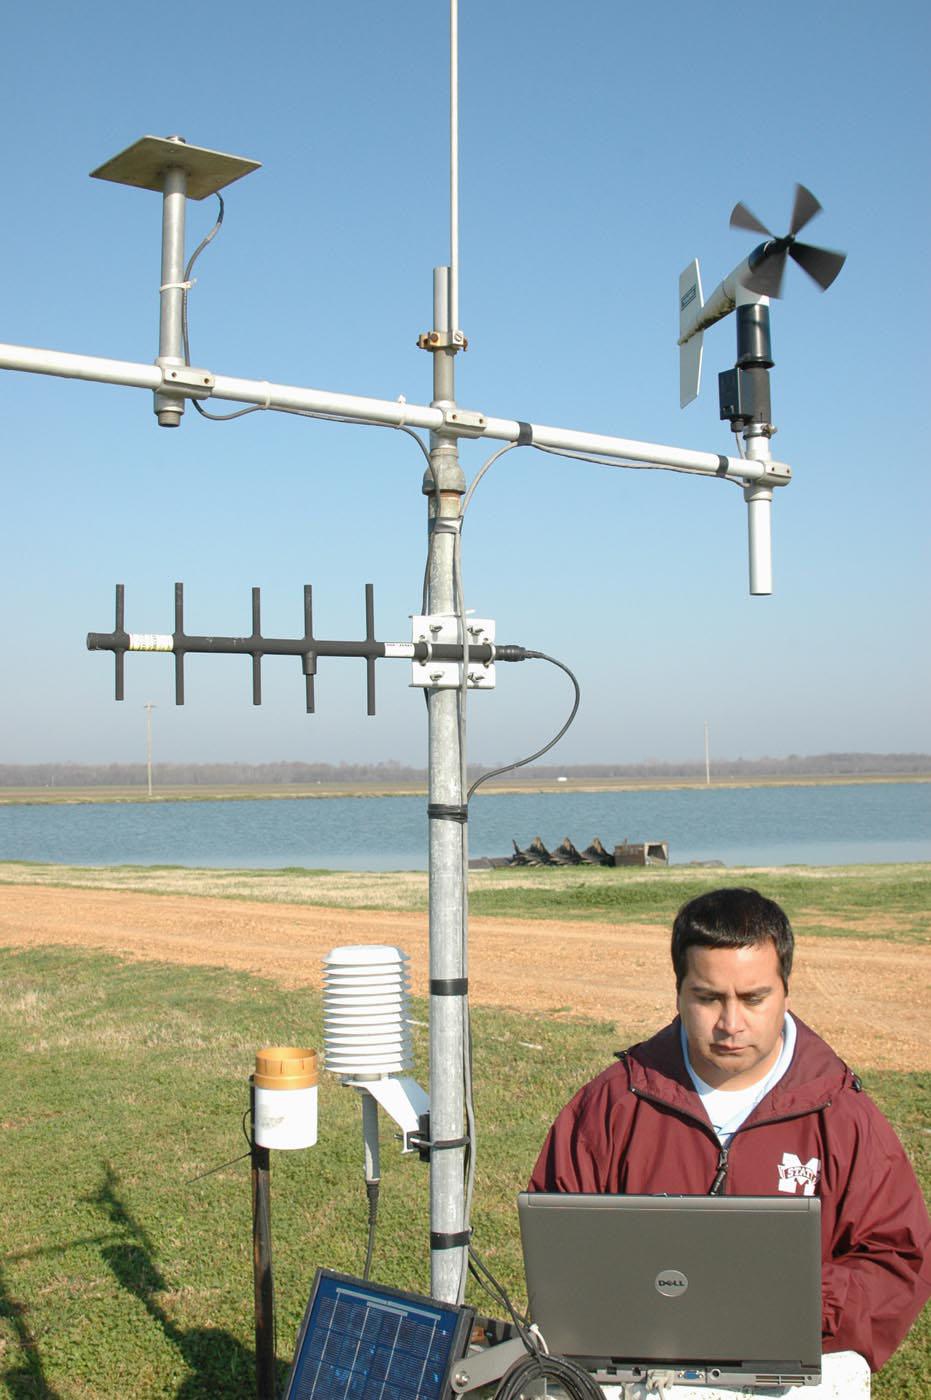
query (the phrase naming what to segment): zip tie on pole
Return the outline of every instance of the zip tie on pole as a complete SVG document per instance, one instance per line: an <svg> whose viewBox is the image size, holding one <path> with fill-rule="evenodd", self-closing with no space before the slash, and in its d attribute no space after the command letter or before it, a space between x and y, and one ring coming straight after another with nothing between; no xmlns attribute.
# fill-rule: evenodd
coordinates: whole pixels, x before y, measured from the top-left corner
<svg viewBox="0 0 931 1400"><path fill-rule="evenodd" d="M271 385L269 381L259 381L265 388L265 403L258 406L267 411L271 406Z"/></svg>
<svg viewBox="0 0 931 1400"><path fill-rule="evenodd" d="M468 992L468 977L441 979L429 979L429 994L444 996L465 996Z"/></svg>
<svg viewBox="0 0 931 1400"><path fill-rule="evenodd" d="M431 1250L458 1248L466 1246L470 1243L472 1235L471 1229L452 1233L430 1231L430 1246Z"/></svg>
<svg viewBox="0 0 931 1400"><path fill-rule="evenodd" d="M427 808L427 814L430 819L455 821L463 824L468 821L468 805L438 804L429 804Z"/></svg>
<svg viewBox="0 0 931 1400"><path fill-rule="evenodd" d="M533 445L533 428L531 423L518 420L519 433L515 445L520 446Z"/></svg>
<svg viewBox="0 0 931 1400"><path fill-rule="evenodd" d="M403 412L399 422L394 426L399 429L403 428L406 424L406 417ZM402 410L406 405L407 401L405 396L402 394L398 396L397 401L402 407Z"/></svg>
<svg viewBox="0 0 931 1400"><path fill-rule="evenodd" d="M170 282L162 284L159 289L160 293L175 289L189 292L196 283L197 278L186 281Z"/></svg>

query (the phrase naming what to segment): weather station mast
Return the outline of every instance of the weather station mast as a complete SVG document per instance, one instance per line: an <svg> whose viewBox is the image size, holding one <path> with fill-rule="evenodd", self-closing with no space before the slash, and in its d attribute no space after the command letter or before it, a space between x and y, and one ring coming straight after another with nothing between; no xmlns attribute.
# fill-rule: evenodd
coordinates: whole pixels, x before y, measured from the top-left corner
<svg viewBox="0 0 931 1400"><path fill-rule="evenodd" d="M740 203L731 224L766 237L704 300L697 260L684 271L679 283L680 400L684 407L699 391L704 332L736 310L736 364L720 377L721 414L736 435L737 453L682 448L487 414L459 406L456 389L456 357L467 347L459 307L458 0L450 0L449 257L433 274L433 324L417 341L432 358L432 396L428 403L361 396L348 392L233 377L190 362L188 328L192 265L219 229L224 214L221 191L258 168L258 162L192 145L180 137L144 137L92 172L93 177L159 193L162 205L158 354L151 364L7 344L0 345L0 369L139 388L151 393L158 426L179 429L188 405L206 419L231 418L254 410L401 430L417 441L426 463L418 490L427 500L428 555L424 595L408 641L378 641L375 630L373 588L365 589L365 637L354 639L319 638L314 632L311 587L304 589L304 632L297 637L263 635L259 592L253 589L251 631L238 637L194 636L184 631L183 587L176 583L173 632L128 631L122 585L117 586L114 630L88 634L87 648L115 654L116 698L122 700L125 654L160 651L174 657L176 703L184 701L184 656L191 652L237 654L251 659L254 703L261 703L261 664L267 656L292 656L300 662L308 713L315 708L314 680L320 658L352 657L366 662L368 713L375 714L375 662L403 658L411 665L411 685L426 691L429 758L429 1113L411 1099L395 1113L404 1128L405 1144L430 1160L430 1285L434 1298L455 1303L465 1295L477 1132L471 1100L467 914L467 829L469 800L478 784L467 785L465 719L468 691L495 689L497 663L550 658L521 645L496 643L493 621L473 618L465 606L460 529L472 492L492 463L510 449L543 449L579 464L660 469L731 481L741 488L747 505L750 593L761 596L772 592L771 512L775 490L790 483L791 468L772 457L770 300L779 296L786 259L791 257L825 289L841 269L844 255L797 242L796 236L821 206L799 185L788 234L776 238ZM189 259L185 255L185 217L188 200L219 199L218 222ZM495 446L468 486L459 457L462 440L481 440ZM216 404L239 405L230 413L215 412Z"/></svg>

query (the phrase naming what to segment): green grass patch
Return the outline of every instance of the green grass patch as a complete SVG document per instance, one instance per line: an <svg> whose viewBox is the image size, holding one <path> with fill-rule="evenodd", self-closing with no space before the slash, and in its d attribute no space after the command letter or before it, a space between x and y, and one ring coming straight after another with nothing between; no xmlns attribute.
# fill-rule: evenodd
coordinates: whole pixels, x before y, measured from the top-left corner
<svg viewBox="0 0 931 1400"><path fill-rule="evenodd" d="M668 927L681 904L705 890L736 884L750 885L781 903L799 930L817 928L819 932L858 937L876 937L913 942L931 940L931 864L898 864L873 866L766 869L669 869L624 870L581 867L570 870L508 870L473 877L469 903L473 913L525 918L565 918L639 922Z"/></svg>
<svg viewBox="0 0 931 1400"><path fill-rule="evenodd" d="M750 884L784 905L799 933L881 939L911 943L931 941L931 863L839 867L618 869L591 867L561 868L519 868L474 872L470 875L470 906L473 914L514 918L587 920L648 923L668 928L679 905L703 891L727 884ZM423 912L427 907L427 875L422 872L346 872L295 868L251 870L196 869L174 866L79 867L25 862L0 862L0 884L27 884L161 894L217 897L335 907Z"/></svg>
<svg viewBox="0 0 931 1400"><path fill-rule="evenodd" d="M0 1279L0 1395L70 1400L113 1397L244 1398L255 1394L248 1162L242 1160L198 1181L194 1178L246 1150L241 1123L255 1049L267 1043L322 1044L320 996L229 971L130 963L97 954L46 949L0 954L0 1083L0 1161L4 1191ZM479 1010L473 1015L479 1168L474 1217L477 1244L493 1270L521 1301L523 1288L514 1197L525 1182L551 1118L573 1090L608 1062L621 1040L610 1025ZM366 1205L362 1179L360 1109L355 1095L324 1075L320 1090L320 1143L308 1152L272 1154L272 1207L279 1353L284 1374L316 1265L360 1272L364 1257ZM422 1163L401 1155L389 1124L382 1125L382 1201L374 1277L418 1291L428 1287L428 1173ZM931 1075L872 1073L866 1084L902 1135L926 1189L931 1185ZM931 1337L925 1321L873 1385L876 1400L931 1400L924 1362ZM426 1084L426 1028L415 1025L416 1077Z"/></svg>

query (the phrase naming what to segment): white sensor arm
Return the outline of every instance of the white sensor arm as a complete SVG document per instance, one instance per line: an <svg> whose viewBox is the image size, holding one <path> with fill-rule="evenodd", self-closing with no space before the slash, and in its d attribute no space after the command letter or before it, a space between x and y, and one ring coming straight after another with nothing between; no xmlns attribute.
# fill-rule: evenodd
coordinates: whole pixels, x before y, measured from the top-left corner
<svg viewBox="0 0 931 1400"><path fill-rule="evenodd" d="M408 1139L419 1131L419 1118L430 1110L428 1094L410 1076L394 1075L389 1077L371 1078L353 1077L345 1079L344 1083L361 1091L364 1097L370 1096L402 1129L405 1152L414 1150ZM366 1134L366 1166L369 1167L370 1140ZM374 1147L377 1153L377 1135Z"/></svg>
<svg viewBox="0 0 931 1400"><path fill-rule="evenodd" d="M164 393L172 390L183 397L195 396L256 405L261 408L335 416L392 427L409 426L452 436L481 437L615 459L619 466L643 463L653 466L727 478L739 482L764 480L773 485L785 485L791 480L791 468L779 462L756 462L736 457L506 419L452 409L223 376L189 367L176 371L150 365L0 343L0 368L114 384Z"/></svg>

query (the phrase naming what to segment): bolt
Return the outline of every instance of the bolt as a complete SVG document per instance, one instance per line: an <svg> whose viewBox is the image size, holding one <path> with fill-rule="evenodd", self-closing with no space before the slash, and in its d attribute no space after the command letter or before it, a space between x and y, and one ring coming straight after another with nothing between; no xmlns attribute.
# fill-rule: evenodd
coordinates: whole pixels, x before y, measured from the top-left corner
<svg viewBox="0 0 931 1400"><path fill-rule="evenodd" d="M454 1375L453 1380L455 1385L460 1388L464 1388L468 1384L469 1378L467 1373L460 1371Z"/></svg>
<svg viewBox="0 0 931 1400"><path fill-rule="evenodd" d="M430 333L429 338L430 342L435 344L439 341L439 337L438 332L434 331Z"/></svg>
<svg viewBox="0 0 931 1400"><path fill-rule="evenodd" d="M430 673L430 679L433 684L438 684L442 681L443 677L442 671L435 671Z"/></svg>
<svg viewBox="0 0 931 1400"><path fill-rule="evenodd" d="M433 624L428 624L430 632L436 635L442 630L442 624L436 623L431 623Z"/></svg>

